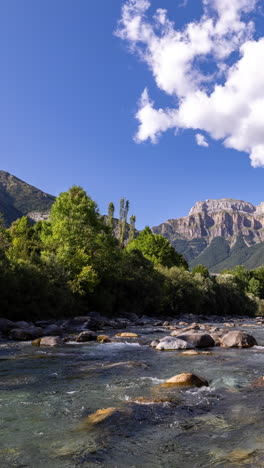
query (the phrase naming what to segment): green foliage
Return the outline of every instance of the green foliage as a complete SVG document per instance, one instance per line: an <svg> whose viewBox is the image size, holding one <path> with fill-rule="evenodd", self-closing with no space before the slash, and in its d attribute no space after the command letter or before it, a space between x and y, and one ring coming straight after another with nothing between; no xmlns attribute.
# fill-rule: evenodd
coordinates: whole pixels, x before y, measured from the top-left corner
<svg viewBox="0 0 264 468"><path fill-rule="evenodd" d="M129 235L129 242L133 241L135 237L135 229L136 217L133 215L132 214L130 218Z"/></svg>
<svg viewBox="0 0 264 468"><path fill-rule="evenodd" d="M210 276L209 273L208 269L203 265L200 264L200 265L195 266L193 269L192 273L195 274L200 274L202 277L207 278Z"/></svg>
<svg viewBox="0 0 264 468"><path fill-rule="evenodd" d="M112 233L114 226L114 214L115 208L113 203L111 202L110 202L108 207L108 211L107 224L109 228L111 231Z"/></svg>
<svg viewBox="0 0 264 468"><path fill-rule="evenodd" d="M72 313L79 314L92 308L111 315L127 311L152 315L185 313L231 315L262 313L264 293L264 267L249 271L241 265L216 277L210 277L207 267L198 264L192 272L188 272L188 266L183 256L177 253L168 240L159 234L154 234L147 226L135 240L135 216L130 217L130 241L126 248L119 248L124 246L124 240L129 203L123 199L120 206L119 242L113 235L113 224L114 206L110 203L107 223L99 214L96 204L81 187L73 186L69 191L59 195L52 207L49 221L41 221L32 226L26 216L14 222L7 230L0 218L0 306L8 318L34 320L45 317L68 315ZM216 240L216 247L221 244Z"/></svg>
<svg viewBox="0 0 264 468"><path fill-rule="evenodd" d="M154 265L162 265L168 267L181 266L187 269L188 267L187 263L182 255L178 254L167 239L160 235L154 234L149 227L146 227L139 235L136 239L128 244L127 248L129 251L136 250L140 250L146 258L150 260Z"/></svg>

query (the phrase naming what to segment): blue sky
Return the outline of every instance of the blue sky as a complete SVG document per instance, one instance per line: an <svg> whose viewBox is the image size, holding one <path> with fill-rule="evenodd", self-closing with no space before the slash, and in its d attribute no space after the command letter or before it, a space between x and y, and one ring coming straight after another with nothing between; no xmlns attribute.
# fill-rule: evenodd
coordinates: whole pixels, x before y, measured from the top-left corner
<svg viewBox="0 0 264 468"><path fill-rule="evenodd" d="M101 212L106 212L109 201L114 201L118 212L118 200L123 196L130 200L131 210L137 217L137 227L154 226L168 219L187 215L190 208L199 199L233 197L257 204L264 200L263 183L264 172L260 165L261 137L252 135L259 121L250 132L250 140L237 142L237 123L241 117L231 110L227 117L233 130L231 147L227 148L222 144L227 135L221 132L221 138L215 137L216 128L209 125L218 111L209 107L206 124L193 130L193 122L182 123L175 129L158 130L155 144L150 141L153 135L142 137L139 144L132 139L138 133L139 119L134 118L140 107L139 98L147 86L152 109L161 108L165 116L167 108L177 108L178 91L171 94L157 85L151 64L146 63L145 57L139 59L138 55L145 47L138 36L135 53L128 52L133 41L114 35L125 2L121 0L47 0L43 1L29 0L2 0L0 20L0 52L1 62L0 85L0 169L5 170L51 194L57 194L68 189L72 184L82 185L98 204ZM189 0L186 6L179 6L184 2L173 0L153 0L142 22L153 26L152 15L157 8L166 8L170 19L175 20L175 28L182 31L187 23L199 20L203 8L201 0ZM242 36L240 45L262 35L263 27L263 15L256 7L242 17L244 22L254 18L256 29L251 38ZM219 60L209 56L200 66L208 74ZM198 146L194 136L201 133L209 146ZM239 59L235 49L230 56L221 58L221 63ZM209 86L226 83L226 75L219 76ZM255 158L255 168L250 163L250 150ZM147 131L149 122L142 121ZM243 152L234 148L241 145ZM253 0L242 0L252 4ZM189 93L182 98L189 99ZM201 115L197 121L200 126Z"/></svg>

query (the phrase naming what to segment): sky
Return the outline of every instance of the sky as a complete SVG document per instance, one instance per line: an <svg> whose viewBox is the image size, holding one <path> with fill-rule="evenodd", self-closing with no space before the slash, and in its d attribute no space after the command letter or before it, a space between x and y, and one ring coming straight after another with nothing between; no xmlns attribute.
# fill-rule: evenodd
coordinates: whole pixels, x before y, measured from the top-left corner
<svg viewBox="0 0 264 468"><path fill-rule="evenodd" d="M0 6L0 168L49 193L57 195L74 184L81 185L97 203L101 212L105 214L109 202L114 201L117 216L120 197L130 200L130 214L136 214L138 228L157 225L169 219L188 215L190 208L199 200L223 198L237 198L257 204L264 200L264 10L261 0L94 0L1 0Z"/></svg>

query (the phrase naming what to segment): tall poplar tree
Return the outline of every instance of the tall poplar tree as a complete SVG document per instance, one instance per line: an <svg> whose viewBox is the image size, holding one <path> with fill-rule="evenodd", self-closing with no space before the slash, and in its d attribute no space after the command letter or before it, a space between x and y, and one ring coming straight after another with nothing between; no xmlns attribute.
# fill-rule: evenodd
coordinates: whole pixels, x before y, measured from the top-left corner
<svg viewBox="0 0 264 468"><path fill-rule="evenodd" d="M114 225L114 212L115 208L113 203L111 201L108 206L108 211L107 224L111 231L113 231Z"/></svg>
<svg viewBox="0 0 264 468"><path fill-rule="evenodd" d="M124 213L125 203L125 199L123 198L121 198L120 201L119 215L118 230L118 240L121 246L122 242L122 230Z"/></svg>
<svg viewBox="0 0 264 468"><path fill-rule="evenodd" d="M129 242L133 241L135 237L135 228L136 216L132 215L131 215L130 219L129 236Z"/></svg>

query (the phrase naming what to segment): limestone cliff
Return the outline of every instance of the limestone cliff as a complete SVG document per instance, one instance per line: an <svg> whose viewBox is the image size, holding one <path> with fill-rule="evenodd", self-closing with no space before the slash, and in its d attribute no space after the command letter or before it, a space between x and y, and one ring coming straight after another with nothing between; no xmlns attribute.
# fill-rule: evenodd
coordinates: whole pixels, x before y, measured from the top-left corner
<svg viewBox="0 0 264 468"><path fill-rule="evenodd" d="M171 219L164 223L158 226L153 228L153 232L162 234L173 242L178 239L192 240L202 238L208 246L215 237L223 237L229 244L232 247L235 243L238 236L242 236L247 246L250 246L264 241L264 202L257 207L250 203L238 200L228 199L223 199L219 200L207 200L204 202L198 201L190 211L189 216L177 219Z"/></svg>

